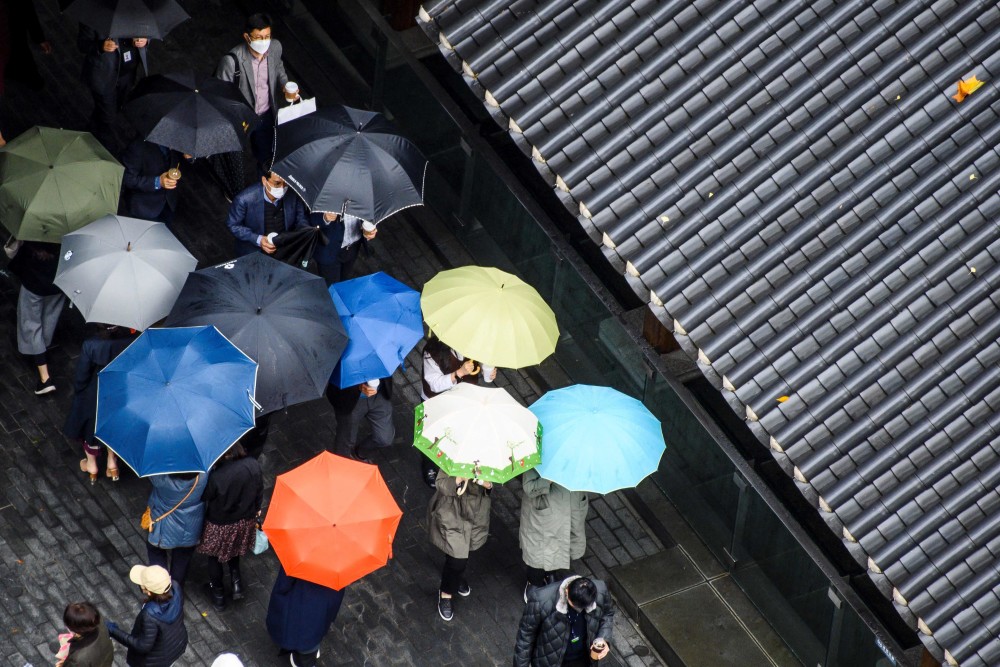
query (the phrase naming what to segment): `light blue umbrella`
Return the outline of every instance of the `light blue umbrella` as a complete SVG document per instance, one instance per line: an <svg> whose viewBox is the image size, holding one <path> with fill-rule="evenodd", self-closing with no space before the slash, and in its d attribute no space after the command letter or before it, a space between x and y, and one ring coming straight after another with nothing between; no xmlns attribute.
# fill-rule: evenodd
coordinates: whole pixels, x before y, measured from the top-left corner
<svg viewBox="0 0 1000 667"><path fill-rule="evenodd" d="M206 472L233 443L254 426L254 399L257 364L211 326L147 330L99 374L96 435L141 477L176 472Z"/></svg>
<svg viewBox="0 0 1000 667"><path fill-rule="evenodd" d="M366 276L330 285L329 292L348 336L348 344L332 374L331 383L341 388L350 387L371 380L390 376L423 336L422 317L420 309L420 293L382 272Z"/></svg>
<svg viewBox="0 0 1000 667"><path fill-rule="evenodd" d="M618 489L633 487L657 468L665 446L661 424L641 402L609 387L585 385L580 384L548 392L530 407L542 426L542 462L536 469L540 476L574 491L589 491L604 494Z"/></svg>

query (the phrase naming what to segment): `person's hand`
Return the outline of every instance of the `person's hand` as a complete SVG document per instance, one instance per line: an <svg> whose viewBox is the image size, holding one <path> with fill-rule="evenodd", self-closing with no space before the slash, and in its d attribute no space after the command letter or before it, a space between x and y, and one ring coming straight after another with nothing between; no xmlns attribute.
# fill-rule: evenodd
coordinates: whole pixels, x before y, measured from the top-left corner
<svg viewBox="0 0 1000 667"><path fill-rule="evenodd" d="M118 629L118 625L114 622L106 619L105 623L107 630L111 633Z"/></svg>
<svg viewBox="0 0 1000 667"><path fill-rule="evenodd" d="M488 376L484 378L489 382L491 382L495 380L497 374L497 370L494 366L490 372Z"/></svg>
<svg viewBox="0 0 1000 667"><path fill-rule="evenodd" d="M591 657L595 660L601 660L608 654L610 647L604 639L597 638L591 647ZM598 650L598 646L602 647Z"/></svg>
<svg viewBox="0 0 1000 667"><path fill-rule="evenodd" d="M261 248L265 253L269 254L273 254L276 250L276 246L265 236L261 240Z"/></svg>
<svg viewBox="0 0 1000 667"><path fill-rule="evenodd" d="M43 54L47 55L51 55L53 52L53 48L51 43L47 40L46 40L39 43L39 46Z"/></svg>
<svg viewBox="0 0 1000 667"><path fill-rule="evenodd" d="M372 240L376 237L377 233L377 227L369 232L362 230L363 237L367 240Z"/></svg>
<svg viewBox="0 0 1000 667"><path fill-rule="evenodd" d="M162 188L167 189L175 189L177 186L177 180L173 179L168 176L167 172L163 172L159 177L160 184Z"/></svg>
<svg viewBox="0 0 1000 667"><path fill-rule="evenodd" d="M324 212L323 215L323 221L328 224L332 223L338 220L339 216L336 212Z"/></svg>
<svg viewBox="0 0 1000 667"><path fill-rule="evenodd" d="M108 53L113 52L118 49L118 45L116 41L111 38L104 40L102 47L102 51Z"/></svg>
<svg viewBox="0 0 1000 667"><path fill-rule="evenodd" d="M460 368L456 372L456 377L459 378L472 374L475 370L475 365L474 361L470 359L466 359Z"/></svg>
<svg viewBox="0 0 1000 667"><path fill-rule="evenodd" d="M492 489L493 483L490 481L479 479L478 478L473 481L477 484L488 490Z"/></svg>
<svg viewBox="0 0 1000 667"><path fill-rule="evenodd" d="M148 38L143 37L133 38L133 45L137 48L145 48L148 44Z"/></svg>
<svg viewBox="0 0 1000 667"><path fill-rule="evenodd" d="M371 397L377 394L377 389L371 387L366 383L362 383L360 386L360 392L367 397Z"/></svg>

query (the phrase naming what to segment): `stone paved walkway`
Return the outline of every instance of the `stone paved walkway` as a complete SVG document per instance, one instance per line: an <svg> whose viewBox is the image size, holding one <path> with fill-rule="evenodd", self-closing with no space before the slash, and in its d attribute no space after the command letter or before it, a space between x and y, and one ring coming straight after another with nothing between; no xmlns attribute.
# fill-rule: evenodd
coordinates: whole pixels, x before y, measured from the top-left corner
<svg viewBox="0 0 1000 667"><path fill-rule="evenodd" d="M60 323L50 364L59 391L41 399L32 394L35 370L18 355L13 345L17 284L5 271L0 277L0 442L7 455L0 476L0 663L13 666L52 664L64 603L84 597L96 603L106 617L128 626L139 606L139 591L126 579L130 565L144 561L146 547L137 523L150 487L127 470L117 485L103 478L92 488L76 465L82 454L60 434L71 396L69 386L84 326L78 312L67 308ZM412 408L418 401L419 349L398 374L395 413L398 437L395 447L375 455L381 471L404 512L390 565L349 587L341 615L323 643L321 665L509 665L515 632L522 608L523 571L517 543L518 483L496 490L489 542L470 559L471 598L457 600L455 620L447 625L436 614L434 603L442 557L426 540L425 511L431 492L419 481L417 452L408 446L412 436ZM223 650L233 650L249 665L283 665L262 624L277 563L272 552L244 559L248 598L217 614L199 587L206 575L206 561L196 557L189 575L185 617L192 641L180 665L207 665ZM75 25L56 14L55 0L38 0L46 31L57 52L51 57L36 56L49 85L38 94L10 84L0 114L7 140L34 124L83 129L92 103L78 80L80 57L75 48ZM184 4L195 19L176 29L167 41L153 46L151 56L154 72L182 69L210 72L220 54L240 40L243 11L232 1L187 0ZM662 546L619 493L593 500L588 526L588 551L574 567L579 573L603 577L609 567L658 552ZM332 443L336 423L326 400L316 400L275 415L270 439L261 458L269 496L275 476L299 464ZM443 228L427 211L413 209L389 223L375 244L373 256L360 262L358 274L381 269L417 289L443 266L415 230L417 224L443 235ZM178 235L204 267L228 258L232 240L224 226L226 201L196 168L182 178L183 195L176 224ZM619 612L610 666L661 665L633 624ZM503 372L498 382L527 404L546 391L520 372ZM455 266L470 262L456 242L448 249ZM289 48L288 65L294 73L297 55ZM119 647L116 664L124 664L124 651ZM302 75L303 88L309 91L310 81Z"/></svg>

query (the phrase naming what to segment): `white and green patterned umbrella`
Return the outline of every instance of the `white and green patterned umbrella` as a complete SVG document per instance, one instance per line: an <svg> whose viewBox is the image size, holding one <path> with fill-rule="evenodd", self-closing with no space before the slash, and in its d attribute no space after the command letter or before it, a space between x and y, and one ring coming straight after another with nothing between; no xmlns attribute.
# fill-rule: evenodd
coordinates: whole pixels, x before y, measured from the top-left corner
<svg viewBox="0 0 1000 667"><path fill-rule="evenodd" d="M453 388L418 405L415 411L415 446L451 476L503 483L541 463L541 426L532 412L521 405L504 389L481 387L466 383L460 383Z"/></svg>

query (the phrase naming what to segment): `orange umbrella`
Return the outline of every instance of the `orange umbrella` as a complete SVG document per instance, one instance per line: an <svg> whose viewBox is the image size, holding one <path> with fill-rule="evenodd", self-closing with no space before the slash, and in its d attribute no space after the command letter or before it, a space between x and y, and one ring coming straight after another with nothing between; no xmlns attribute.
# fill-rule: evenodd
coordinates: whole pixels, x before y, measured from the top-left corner
<svg viewBox="0 0 1000 667"><path fill-rule="evenodd" d="M270 505L263 527L287 575L339 590L384 565L392 554L392 541L402 514L375 465L366 464L325 452L277 478Z"/></svg>

